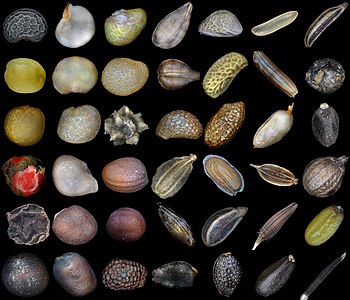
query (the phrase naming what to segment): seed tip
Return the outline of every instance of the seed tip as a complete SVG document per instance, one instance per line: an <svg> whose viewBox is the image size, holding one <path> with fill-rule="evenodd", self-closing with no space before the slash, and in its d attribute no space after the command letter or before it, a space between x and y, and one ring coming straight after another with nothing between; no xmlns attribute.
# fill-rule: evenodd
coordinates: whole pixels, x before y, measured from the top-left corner
<svg viewBox="0 0 350 300"><path fill-rule="evenodd" d="M300 298L300 300L307 300L308 298L308 296L304 293L303 293Z"/></svg>

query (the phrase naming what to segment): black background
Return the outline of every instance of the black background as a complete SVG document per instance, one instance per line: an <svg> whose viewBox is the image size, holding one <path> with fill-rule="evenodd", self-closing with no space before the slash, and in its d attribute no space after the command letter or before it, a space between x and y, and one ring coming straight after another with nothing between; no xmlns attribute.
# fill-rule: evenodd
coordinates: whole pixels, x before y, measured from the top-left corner
<svg viewBox="0 0 350 300"><path fill-rule="evenodd" d="M0 130L0 164L5 163L10 157L30 154L40 159L46 168L47 182L43 190L27 198L14 195L6 184L3 176L0 182L1 208L0 221L1 267L8 257L23 252L31 252L43 259L50 273L49 285L37 298L54 296L71 298L55 281L51 270L55 257L71 251L81 254L89 261L98 279L97 289L85 298L95 297L133 299L144 297L193 297L221 298L212 281L212 268L215 260L221 253L230 252L241 262L243 270L242 280L232 296L236 299L259 299L254 289L255 281L262 270L282 257L291 254L295 257L296 266L287 284L271 298L280 299L298 299L308 285L326 265L346 251L348 246L349 222L347 217L349 176L345 175L342 186L334 195L323 199L310 196L303 188L301 178L306 164L316 157L349 155L349 148L345 145L349 129L347 105L349 92L347 78L339 90L329 95L322 94L312 89L305 81L305 73L316 59L328 57L338 60L347 71L349 51L349 14L348 10L323 33L311 48L305 48L303 41L306 30L318 15L327 8L341 3L334 1L193 1L193 10L188 31L180 44L173 48L166 50L155 47L151 40L152 33L158 22L167 14L187 2L183 1L74 1L72 5L82 5L93 14L97 31L89 43L77 49L66 48L56 40L54 32L67 3L63 1L11 1L0 11L0 21L17 8L29 7L38 10L48 21L48 33L40 43L22 42L11 44L0 37L0 65L3 73L9 60L24 57L35 59L44 67L47 77L43 88L34 94L18 94L9 89L4 81L0 79L0 118L2 123L10 108L26 105L40 108L46 117L46 128L42 139L35 146L21 147L14 144ZM62 243L52 231L45 241L33 246L17 245L7 235L6 212L26 203L35 203L43 207L51 220L58 211L74 204L81 205L94 215L99 225L97 236L85 245L74 246ZM203 138L196 140L163 140L155 135L155 129L160 119L171 110L181 109L193 112L205 126L211 116L226 102L245 101L246 117L242 128L228 144L218 149L211 149L204 144ZM192 228L197 241L193 248L189 248L174 239L161 223L156 206L162 199L152 192L151 181L157 167L166 160L193 153L197 155L192 174L181 190L174 197L161 201L185 218ZM92 174L99 183L98 193L77 197L66 197L57 191L52 181L51 170L55 159L64 154L72 155L86 162ZM61 95L53 88L51 76L56 65L61 59L74 55L85 57L91 60L99 70L99 81L93 89L85 94ZM126 97L115 96L103 88L100 79L101 71L109 61L118 57L126 57L146 63L150 72L147 82L138 92ZM91 104L99 110L102 120L100 132L94 140L85 144L75 145L64 142L58 137L56 130L61 113L67 107ZM119 157L135 156L145 164L150 182L143 190L130 194L123 194L111 191L103 183L101 175L103 166ZM137 39L127 46L119 47L110 45L105 38L103 25L106 18L118 9L144 8L148 17L146 27ZM101 272L110 259L118 257L138 261L147 267L149 273L145 287L132 291L118 292L107 289L101 282ZM242 53L248 59L248 66L241 71L224 94L214 100L205 94L201 82L206 72L217 59L232 51ZM134 113L140 112L149 129L143 132L137 145L113 146L103 128L103 121L124 105L128 106ZM208 217L217 210L229 206L246 206L249 210L239 225L223 243L211 248L205 246L200 237L201 228ZM113 241L106 233L105 225L110 214L116 209L123 206L133 207L142 213L147 223L145 235L137 242L127 243ZM243 192L231 197L219 190L203 171L202 160L209 153L223 156L242 173L246 184ZM304 241L304 232L307 225L321 210L330 205L338 205L344 208L345 218L335 235L323 245L313 247ZM294 102L292 130L279 142L264 149L253 149L252 140L257 129L275 110L286 109ZM184 289L168 289L151 281L151 271L163 264L176 260L186 260L199 271L192 288ZM179 59L201 73L201 80L191 83L179 90L169 91L162 88L157 79L157 66L167 58ZM214 38L198 34L198 24L217 9L231 10L243 25L243 33L237 38ZM311 116L323 101L327 103L339 113L340 129L337 143L327 148L318 143L311 130ZM271 84L253 65L252 56L255 50L261 50L294 81L299 91L293 100ZM255 251L251 250L260 228L268 218L292 202L297 202L299 206L293 215L274 238L259 245ZM297 185L290 187L277 187L262 180L251 164L275 163L290 170L300 179ZM350 266L347 258L310 297L318 299L328 296L339 297L348 293L347 277L342 275ZM264 38L255 36L249 30L254 26L289 10L297 10L300 14L292 24ZM14 298L0 283L1 298Z"/></svg>

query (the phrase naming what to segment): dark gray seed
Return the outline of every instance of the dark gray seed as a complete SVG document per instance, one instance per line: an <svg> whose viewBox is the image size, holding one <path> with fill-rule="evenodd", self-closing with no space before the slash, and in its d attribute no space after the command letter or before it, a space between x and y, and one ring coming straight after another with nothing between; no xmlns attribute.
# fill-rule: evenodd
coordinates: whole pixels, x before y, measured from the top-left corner
<svg viewBox="0 0 350 300"><path fill-rule="evenodd" d="M327 58L321 58L323 59L316 60L311 66L307 72L305 78L306 82L314 89L322 93L327 94L332 93L339 89L343 83L345 79L345 71L343 67L340 63L333 59Z"/></svg>
<svg viewBox="0 0 350 300"><path fill-rule="evenodd" d="M295 266L295 259L291 254L280 259L266 268L258 277L255 286L256 293L262 296L266 297L276 293L284 286L290 277Z"/></svg>
<svg viewBox="0 0 350 300"><path fill-rule="evenodd" d="M47 269L43 261L37 256L33 254L27 253L23 253L9 257L5 262L2 271L2 280L4 284L8 291L17 296L28 297L35 296L43 292L48 285L49 281L49 274ZM2 298L6 296L3 294Z"/></svg>
<svg viewBox="0 0 350 300"><path fill-rule="evenodd" d="M198 273L197 269L196 269L190 264L184 261L172 261L174 262L167 263L157 268L152 271L152 281L160 284L163 286L170 288L185 288L192 287L195 278Z"/></svg>
<svg viewBox="0 0 350 300"><path fill-rule="evenodd" d="M22 8L12 12L12 13L5 18L3 25L3 30L4 36L7 41L11 43L15 43L21 40L29 41L34 42L38 42L42 40L46 34L48 29L47 23L44 17L37 11L33 9L29 8Z"/></svg>
<svg viewBox="0 0 350 300"><path fill-rule="evenodd" d="M216 260L214 264L213 269L212 275L214 283L217 289L220 294L227 297L231 296L234 291L240 282L242 274L242 269L240 264L236 257L235 257L229 252L220 255Z"/></svg>
<svg viewBox="0 0 350 300"><path fill-rule="evenodd" d="M328 147L335 143L337 139L339 130L339 117L337 113L334 108L330 107L327 103L322 103L318 109L314 113L312 117L312 130L315 137L323 146Z"/></svg>

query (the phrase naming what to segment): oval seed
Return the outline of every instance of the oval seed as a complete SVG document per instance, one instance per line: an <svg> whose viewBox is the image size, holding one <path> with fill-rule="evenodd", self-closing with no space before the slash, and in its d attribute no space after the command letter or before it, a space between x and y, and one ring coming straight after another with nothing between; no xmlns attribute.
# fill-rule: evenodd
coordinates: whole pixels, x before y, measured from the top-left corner
<svg viewBox="0 0 350 300"><path fill-rule="evenodd" d="M239 72L248 65L248 61L242 54L234 52L230 52L223 56L213 63L205 75L202 83L205 93L212 98L216 98L225 92Z"/></svg>
<svg viewBox="0 0 350 300"><path fill-rule="evenodd" d="M317 214L308 225L305 231L305 239L308 244L312 246L318 246L324 243L332 237L338 229L342 222L344 217L344 212L341 206L332 205L327 207Z"/></svg>
<svg viewBox="0 0 350 300"><path fill-rule="evenodd" d="M296 19L298 15L298 11L288 11L269 20L265 22L255 26L251 29L251 31L254 35L259 36L263 36L268 35L275 32L280 29L290 24Z"/></svg>
<svg viewBox="0 0 350 300"><path fill-rule="evenodd" d="M295 202L293 202L273 215L263 226L260 230L259 233L258 237L253 246L252 250L255 250L256 248L261 242L266 241L270 239L278 233L285 223L291 216L299 205Z"/></svg>
<svg viewBox="0 0 350 300"><path fill-rule="evenodd" d="M290 186L298 183L298 180L292 172L284 168L274 164L264 164L259 166L259 165L250 164L250 166L254 167L258 172L259 175L266 181L274 185L281 186Z"/></svg>
<svg viewBox="0 0 350 300"><path fill-rule="evenodd" d="M215 246L225 240L231 233L236 227L243 218L248 211L248 207L239 207L235 208L231 207L227 207L219 210L212 214L207 220L204 225L202 229L201 236L202 240L206 246L210 247Z"/></svg>
<svg viewBox="0 0 350 300"><path fill-rule="evenodd" d="M290 97L294 98L298 92L298 90L296 86L292 80L273 63L262 51L254 51L253 56L253 61L255 65L262 74L274 85Z"/></svg>
<svg viewBox="0 0 350 300"><path fill-rule="evenodd" d="M244 181L243 177L239 171L233 166L224 158L220 156L214 155L207 155L203 160L203 164L205 173L216 185L222 191L231 196L235 195L239 192L243 191L244 187Z"/></svg>
<svg viewBox="0 0 350 300"><path fill-rule="evenodd" d="M174 196L182 187L188 179L192 171L193 167L193 162L197 159L197 155L191 154L189 156L175 157L161 164L157 169L152 179L152 183L151 187L154 193L163 199Z"/></svg>
<svg viewBox="0 0 350 300"><path fill-rule="evenodd" d="M164 225L170 234L176 239L181 242L190 247L194 246L195 240L191 228L184 218L168 207L163 205L159 203L158 206L158 213Z"/></svg>
<svg viewBox="0 0 350 300"><path fill-rule="evenodd" d="M341 4L327 9L318 16L315 20L310 26L307 31L304 38L304 43L306 47L311 47L313 44L324 31L346 10L348 6L348 2L345 2Z"/></svg>

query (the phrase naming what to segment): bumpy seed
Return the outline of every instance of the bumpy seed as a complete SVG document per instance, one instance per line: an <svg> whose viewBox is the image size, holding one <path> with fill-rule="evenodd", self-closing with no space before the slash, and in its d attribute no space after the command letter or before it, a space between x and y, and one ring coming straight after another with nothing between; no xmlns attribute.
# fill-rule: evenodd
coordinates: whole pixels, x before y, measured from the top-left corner
<svg viewBox="0 0 350 300"><path fill-rule="evenodd" d="M156 46L163 49L169 49L174 47L182 41L185 36L189 26L193 8L192 2L188 2L166 15L157 25L153 32L152 37L152 43Z"/></svg>
<svg viewBox="0 0 350 300"><path fill-rule="evenodd" d="M148 67L145 63L127 58L116 58L109 61L102 71L101 81L104 88L113 94L120 96L127 96L134 93L139 90L143 87L147 80L149 75L149 71Z"/></svg>
<svg viewBox="0 0 350 300"><path fill-rule="evenodd" d="M102 275L102 283L108 288L112 290L118 291L125 290L133 290L141 288L145 285L148 272L145 266L140 263L136 261L128 260L126 259L117 258L110 260L103 270Z"/></svg>
<svg viewBox="0 0 350 300"><path fill-rule="evenodd" d="M344 218L344 209L340 206L332 205L327 207L317 214L308 225L306 229L304 234L305 240L309 245L314 246L318 246L324 243L330 239L336 232L341 224Z"/></svg>
<svg viewBox="0 0 350 300"><path fill-rule="evenodd" d="M290 97L294 98L298 92L297 88L293 81L282 71L261 51L254 51L253 56L253 61L258 70L276 87L286 94Z"/></svg>
<svg viewBox="0 0 350 300"><path fill-rule="evenodd" d="M179 60L175 59L166 59L158 66L157 71L158 77L158 81L162 87L168 90L174 90L179 89L194 81L198 81L200 78L200 72L192 69L185 63Z"/></svg>
<svg viewBox="0 0 350 300"><path fill-rule="evenodd" d="M178 138L197 139L201 137L203 130L202 125L198 119L195 115L187 111L181 110L175 110L166 114L159 122L157 126L155 131L156 135L164 139L174 138Z"/></svg>
<svg viewBox="0 0 350 300"><path fill-rule="evenodd" d="M36 10L29 8L22 8L12 12L12 13L5 18L3 25L3 30L4 36L7 41L11 43L15 43L22 40L33 42L40 42L44 38L47 33L48 27L47 23L43 15Z"/></svg>
<svg viewBox="0 0 350 300"><path fill-rule="evenodd" d="M164 225L170 234L177 240L181 242L190 247L194 246L195 241L192 229L185 219L176 212L170 208L164 205L159 203L158 206L158 213Z"/></svg>
<svg viewBox="0 0 350 300"><path fill-rule="evenodd" d="M288 106L288 110L278 110L271 115L258 129L255 134L253 138L253 144L254 148L264 148L274 144L281 140L290 130L293 124L293 116L292 114L294 103L292 105Z"/></svg>
<svg viewBox="0 0 350 300"><path fill-rule="evenodd" d="M267 21L253 27L251 30L252 33L257 36L265 36L273 33L287 26L293 22L297 17L299 12L295 11L288 11L273 18Z"/></svg>
<svg viewBox="0 0 350 300"><path fill-rule="evenodd" d="M294 184L294 185L298 183L298 180L292 172L284 168L274 164L268 164L258 165L250 164L250 166L254 167L257 171L260 176L266 181L274 185L279 186L290 186Z"/></svg>
<svg viewBox="0 0 350 300"><path fill-rule="evenodd" d="M258 295L266 297L274 294L280 290L288 281L295 267L295 259L291 254L280 259L271 265L264 269L258 277L255 286L255 290Z"/></svg>
<svg viewBox="0 0 350 300"><path fill-rule="evenodd" d="M192 287L194 280L198 273L197 269L187 262L183 261L173 261L160 266L152 271L152 281L160 284L163 286L170 288L185 288Z"/></svg>
<svg viewBox="0 0 350 300"><path fill-rule="evenodd" d="M137 8L135 9L123 9L115 11L112 15L105 20L104 27L105 35L108 42L113 45L118 46L122 46L127 45L134 41L140 34L146 26L147 19L147 15L145 11L141 8Z"/></svg>
<svg viewBox="0 0 350 300"><path fill-rule="evenodd" d="M201 22L198 29L199 33L205 35L215 37L237 37L242 33L243 29L241 24L237 17L231 12L227 10L216 10Z"/></svg>
<svg viewBox="0 0 350 300"><path fill-rule="evenodd" d="M343 178L345 174L345 165L348 159L348 156L334 157L329 156L325 157L321 157L314 159L308 163L304 170L303 175L303 185L305 190L312 196L321 197L327 197L335 193L340 187L342 183Z"/></svg>
<svg viewBox="0 0 350 300"><path fill-rule="evenodd" d="M202 83L205 93L212 98L216 98L221 95L226 91L240 71L248 65L248 61L241 53L231 52L226 54L213 63L205 75Z"/></svg>
<svg viewBox="0 0 350 300"><path fill-rule="evenodd" d="M242 274L242 269L241 265L235 256L234 256L229 252L220 255L215 261L213 266L212 277L216 288L219 293L220 294L227 297L231 296L239 284L241 280Z"/></svg>
<svg viewBox="0 0 350 300"><path fill-rule="evenodd" d="M327 9L320 14L309 27L305 35L304 39L304 43L306 47L311 47L313 44L318 38L335 20L339 18L342 13L346 10L348 6L348 2L345 2L341 4Z"/></svg>
<svg viewBox="0 0 350 300"><path fill-rule="evenodd" d="M339 130L339 117L337 113L334 108L330 106L326 103L321 103L320 107L315 111L312 117L312 130L315 137L323 146L328 147L335 143L337 139Z"/></svg>
<svg viewBox="0 0 350 300"><path fill-rule="evenodd" d="M345 79L345 71L342 65L337 61L333 59L327 58L323 58L317 60L311 65L306 74L305 77L306 82L314 89L319 92L325 94L329 94L334 92L339 89L342 85Z"/></svg>
<svg viewBox="0 0 350 300"><path fill-rule="evenodd" d="M231 207L227 207L219 210L215 212L209 217L205 223L202 228L201 235L202 240L206 246L211 247L215 246L224 241L232 232L240 222L248 211L248 207L239 207L235 208Z"/></svg>
<svg viewBox="0 0 350 300"><path fill-rule="evenodd" d="M151 187L154 193L163 199L174 196L183 186L187 181L192 171L193 167L193 162L197 160L197 155L191 154L188 156L175 157L161 164L157 169L152 179L152 183Z"/></svg>
<svg viewBox="0 0 350 300"><path fill-rule="evenodd" d="M203 165L205 173L215 184L217 187L225 193L231 196L235 196L239 192L243 191L244 187L244 180L242 174L224 158L220 156L216 155L207 155L203 160Z"/></svg>
<svg viewBox="0 0 350 300"><path fill-rule="evenodd" d="M204 133L204 141L206 145L212 148L217 148L225 145L232 140L242 126L244 122L245 118L245 106L244 102L240 102L228 103L223 104L220 108L209 120L205 128Z"/></svg>

